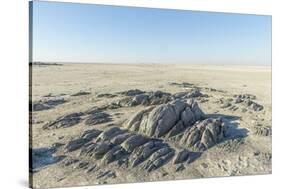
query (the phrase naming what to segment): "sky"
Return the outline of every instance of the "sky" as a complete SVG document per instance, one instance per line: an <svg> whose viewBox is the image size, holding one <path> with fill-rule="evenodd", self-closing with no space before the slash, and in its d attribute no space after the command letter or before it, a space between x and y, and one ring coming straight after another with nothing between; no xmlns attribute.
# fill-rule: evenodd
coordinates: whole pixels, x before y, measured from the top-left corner
<svg viewBox="0 0 281 189"><path fill-rule="evenodd" d="M109 63L159 63L200 64L240 64L271 65L271 16L236 14L164 9L110 6L87 4L35 1L33 4L33 29L32 31L33 61L52 62Z"/></svg>

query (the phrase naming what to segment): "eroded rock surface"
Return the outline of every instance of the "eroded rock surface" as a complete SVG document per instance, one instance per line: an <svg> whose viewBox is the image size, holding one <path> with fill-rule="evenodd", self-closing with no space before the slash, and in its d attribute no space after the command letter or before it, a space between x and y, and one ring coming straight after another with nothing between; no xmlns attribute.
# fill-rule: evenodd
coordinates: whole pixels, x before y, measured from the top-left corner
<svg viewBox="0 0 281 189"><path fill-rule="evenodd" d="M85 115L81 112L77 113L73 113L63 116L60 117L53 121L47 122L47 123L43 125L43 129L51 129L64 128L73 126L81 122L82 120L81 116Z"/></svg>
<svg viewBox="0 0 281 189"><path fill-rule="evenodd" d="M272 134L272 128L270 126L266 126L258 125L254 127L254 133L255 135L266 136L271 136Z"/></svg>
<svg viewBox="0 0 281 189"><path fill-rule="evenodd" d="M150 107L146 109L142 110L134 115L132 117L127 123L126 127L131 130L140 132L145 135L150 136L160 137L166 134L170 131L173 133L172 135L176 134L181 128L185 128L191 125L197 121L204 118L204 114L199 107L197 103L192 100L188 102L189 103L178 100L172 102L167 104L163 104L155 107Z"/></svg>
<svg viewBox="0 0 281 189"><path fill-rule="evenodd" d="M99 109L97 109L94 111L89 112L89 116L87 118L85 122L86 125L94 125L108 122L112 121L111 115Z"/></svg>
<svg viewBox="0 0 281 189"><path fill-rule="evenodd" d="M80 91L71 95L72 96L78 96L89 95L92 93L90 92L84 91Z"/></svg>
<svg viewBox="0 0 281 189"><path fill-rule="evenodd" d="M205 94L204 94L198 89L193 89L185 92L181 92L173 94L168 93L161 91L157 91L147 92L136 89L135 90L131 90L124 92L120 93L127 96L123 98L116 101L115 101L109 105L110 109L114 109L122 107L131 107L141 105L147 106L165 104L174 100L179 99L201 98L206 98L209 96Z"/></svg>
<svg viewBox="0 0 281 189"><path fill-rule="evenodd" d="M234 95L235 99L236 97L235 102L236 104L241 103L242 103L248 108L254 111L259 111L263 110L263 106L254 101L252 101L256 99L256 96L248 94L242 94L240 95Z"/></svg>
<svg viewBox="0 0 281 189"><path fill-rule="evenodd" d="M131 131L135 131L144 135L151 137L166 137L178 142L184 146L194 149L198 151L205 150L211 147L222 140L226 137L226 128L223 123L221 119L209 118L205 119L205 115L194 100L183 101L177 100L167 104L163 104L155 107L150 107L140 111L133 115L131 119L126 123L125 127Z"/></svg>
<svg viewBox="0 0 281 189"><path fill-rule="evenodd" d="M32 102L32 111L40 111L54 108L55 107L66 102L68 102L63 98L52 98L50 99L43 99L38 101Z"/></svg>
<svg viewBox="0 0 281 189"><path fill-rule="evenodd" d="M95 159L95 166L86 164L90 169L98 167L102 167L115 162L119 166L129 166L132 168L138 167L149 172L153 171L163 166L171 161L175 155L178 149L171 147L169 144L157 139L151 138L140 134L132 133L127 130L123 130L118 127L112 127L102 132L97 130L90 130L83 133L80 137L73 140L68 143L65 148L68 152L71 152L79 150L80 157L90 157ZM183 163L185 162L189 163L192 157L192 152L187 151L184 155L183 152L179 152L175 161ZM64 164L68 166L77 162L77 160L69 160Z"/></svg>

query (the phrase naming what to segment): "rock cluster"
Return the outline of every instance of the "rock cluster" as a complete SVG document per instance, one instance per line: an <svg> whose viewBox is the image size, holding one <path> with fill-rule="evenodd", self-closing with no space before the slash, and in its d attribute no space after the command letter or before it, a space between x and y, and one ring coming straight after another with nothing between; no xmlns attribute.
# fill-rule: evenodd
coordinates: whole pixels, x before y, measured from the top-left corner
<svg viewBox="0 0 281 189"><path fill-rule="evenodd" d="M193 98L204 97L208 97L208 95L204 94L203 95L199 89L194 89L192 90L191 90L187 92L182 92L176 93L173 95L173 99L184 99Z"/></svg>
<svg viewBox="0 0 281 189"><path fill-rule="evenodd" d="M108 122L112 121L111 115L99 109L96 109L96 110L89 112L89 116L87 118L85 122L86 125L94 125Z"/></svg>
<svg viewBox="0 0 281 189"><path fill-rule="evenodd" d="M42 128L45 129L51 129L56 128L54 129L61 128L65 128L73 126L81 122L82 120L81 116L85 115L81 112L77 113L73 113L63 116L60 117L53 121L48 122L45 124L44 124Z"/></svg>
<svg viewBox="0 0 281 189"><path fill-rule="evenodd" d="M150 137L165 137L177 141L184 146L200 151L205 150L211 147L222 140L226 135L226 128L223 123L221 119L209 118L205 119L205 115L198 105L195 101L190 99L186 102L179 100L177 100L167 104L163 104L155 107L152 106L138 112L134 115L129 120L124 126L128 129L137 132Z"/></svg>
<svg viewBox="0 0 281 189"><path fill-rule="evenodd" d="M127 123L126 127L133 131L137 131L143 134L148 136L161 137L171 132L173 136L177 134L182 130L190 126L199 120L204 118L204 114L201 110L196 102L192 100L188 101L189 102L184 102L180 100L177 100L167 104L162 104L158 106L154 107L149 107L136 113Z"/></svg>
<svg viewBox="0 0 281 189"><path fill-rule="evenodd" d="M33 102L32 103L32 111L40 111L50 109L55 107L56 106L64 103L67 102L64 98L55 98L51 99L45 99Z"/></svg>
<svg viewBox="0 0 281 189"><path fill-rule="evenodd" d="M66 145L65 149L69 152L74 151L78 149L85 144L90 141L94 138L98 136L101 132L101 131L94 129L90 130L88 130L83 133L80 138L71 141Z"/></svg>
<svg viewBox="0 0 281 189"><path fill-rule="evenodd" d="M169 162L174 156L176 150L171 147L166 143L160 140L150 138L139 134L135 134L127 131L128 130L123 130L118 127L113 127L108 129L103 132L96 130L92 130L86 131L83 135L78 138L71 141L66 145L65 150L71 152L76 150L80 150L80 156L87 156L95 159L97 164L101 166L109 164L115 162L120 166L125 163L133 168L138 166L138 167L149 172L155 170ZM180 160L184 162L185 158ZM68 162L69 165L74 162Z"/></svg>
<svg viewBox="0 0 281 189"><path fill-rule="evenodd" d="M44 124L42 128L45 129L50 129L65 128L70 127L76 125L80 123L85 119L85 124L89 126L105 123L112 121L112 119L111 115L103 111L103 109L99 108L95 108L84 112L73 113L66 115L58 117L56 120L47 122L48 123Z"/></svg>
<svg viewBox="0 0 281 189"><path fill-rule="evenodd" d="M117 93L120 94L128 96L133 96L145 93L146 92L138 89L133 89L125 91Z"/></svg>
<svg viewBox="0 0 281 189"><path fill-rule="evenodd" d="M272 134L272 128L269 126L264 126L258 125L254 127L254 133L255 135L266 136L271 136Z"/></svg>
<svg viewBox="0 0 281 189"><path fill-rule="evenodd" d="M234 95L235 99L235 103L243 103L245 106L254 111L259 111L263 110L263 106L253 101L254 100L256 99L256 96L249 94L242 94L240 95Z"/></svg>
<svg viewBox="0 0 281 189"><path fill-rule="evenodd" d="M200 151L205 150L213 146L223 140L226 136L226 128L221 120L219 119L208 118L191 127L186 130L181 138L180 142L186 146Z"/></svg>
<svg viewBox="0 0 281 189"><path fill-rule="evenodd" d="M167 103L177 99L185 99L203 97L209 97L206 95L201 93L199 89L194 89L189 91L176 93L172 95L172 94L161 91L157 91L147 92L136 89L135 90L131 90L120 93L121 94L125 95L126 97L113 102L109 105L108 106L109 109L115 109L121 107L131 107L139 105L149 106L154 105L166 104Z"/></svg>
<svg viewBox="0 0 281 189"><path fill-rule="evenodd" d="M186 82L180 83L173 82L168 84L171 84L169 85L176 86L184 88L193 88L194 86L194 84L188 83Z"/></svg>
<svg viewBox="0 0 281 189"><path fill-rule="evenodd" d="M127 97L123 98L120 100L114 102L111 104L116 106L123 107L131 107L139 105L146 105L146 106L150 105L154 105L166 103L172 100L171 95L171 94L160 91L150 92L138 91L138 93L134 91L134 93L130 92L128 96L127 94Z"/></svg>

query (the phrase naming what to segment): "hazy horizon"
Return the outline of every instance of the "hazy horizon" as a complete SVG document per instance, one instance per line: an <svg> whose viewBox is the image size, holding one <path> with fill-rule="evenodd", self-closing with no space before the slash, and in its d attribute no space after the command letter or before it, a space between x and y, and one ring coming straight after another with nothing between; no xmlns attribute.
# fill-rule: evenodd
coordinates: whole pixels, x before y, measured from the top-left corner
<svg viewBox="0 0 281 189"><path fill-rule="evenodd" d="M71 63L138 64L209 64L226 65L230 64L237 65L271 65L271 16L223 13L147 8L125 7L88 4L66 3L37 1L33 3L33 62Z"/></svg>

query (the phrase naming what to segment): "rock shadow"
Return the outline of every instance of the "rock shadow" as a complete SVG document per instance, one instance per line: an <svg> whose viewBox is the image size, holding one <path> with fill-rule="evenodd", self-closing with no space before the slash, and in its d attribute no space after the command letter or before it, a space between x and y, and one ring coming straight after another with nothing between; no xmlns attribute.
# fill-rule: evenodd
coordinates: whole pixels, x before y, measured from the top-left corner
<svg viewBox="0 0 281 189"><path fill-rule="evenodd" d="M66 157L64 156L54 156L54 154L57 150L57 148L55 147L47 147L45 148L41 148L29 149L30 158L29 159L29 166L30 172L37 172L48 166L52 164L54 164L64 159Z"/></svg>
<svg viewBox="0 0 281 189"><path fill-rule="evenodd" d="M229 115L219 114L208 114L205 116L212 118L220 119L223 121L227 128L226 136L224 140L221 142L232 139L243 138L247 137L249 132L247 129L243 128L239 128L239 124L240 123L236 122L242 118L238 116Z"/></svg>

